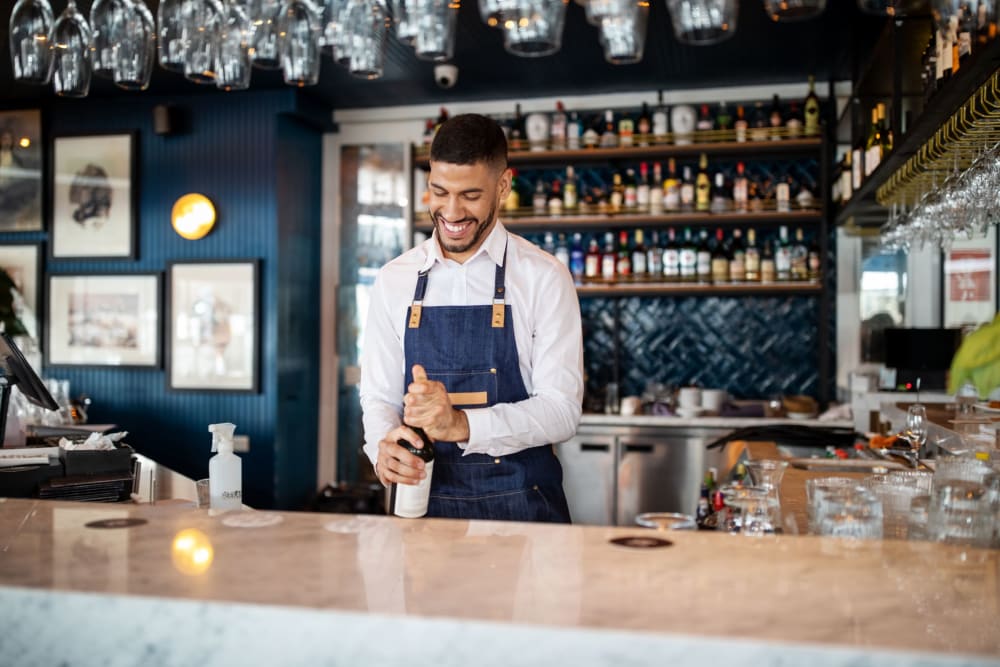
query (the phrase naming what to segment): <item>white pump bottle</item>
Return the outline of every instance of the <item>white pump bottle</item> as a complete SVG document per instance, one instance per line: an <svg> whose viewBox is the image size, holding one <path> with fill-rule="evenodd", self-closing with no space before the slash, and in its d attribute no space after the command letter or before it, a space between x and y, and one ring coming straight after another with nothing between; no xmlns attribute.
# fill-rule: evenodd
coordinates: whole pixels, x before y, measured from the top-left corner
<svg viewBox="0 0 1000 667"><path fill-rule="evenodd" d="M242 508L242 467L240 458L234 454L233 436L236 426L231 423L210 424L208 430L213 434L212 451L218 453L209 460L210 509L215 510L237 510Z"/></svg>

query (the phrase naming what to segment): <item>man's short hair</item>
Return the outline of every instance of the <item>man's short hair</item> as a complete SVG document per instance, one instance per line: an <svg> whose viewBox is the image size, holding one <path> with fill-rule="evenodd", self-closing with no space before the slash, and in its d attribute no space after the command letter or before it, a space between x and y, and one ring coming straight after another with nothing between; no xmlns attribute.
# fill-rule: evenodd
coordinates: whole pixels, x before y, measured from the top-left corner
<svg viewBox="0 0 1000 667"><path fill-rule="evenodd" d="M462 114L450 118L439 127L431 145L429 160L461 165L472 165L484 161L491 167L502 170L507 168L507 142L501 126L491 118L478 114Z"/></svg>

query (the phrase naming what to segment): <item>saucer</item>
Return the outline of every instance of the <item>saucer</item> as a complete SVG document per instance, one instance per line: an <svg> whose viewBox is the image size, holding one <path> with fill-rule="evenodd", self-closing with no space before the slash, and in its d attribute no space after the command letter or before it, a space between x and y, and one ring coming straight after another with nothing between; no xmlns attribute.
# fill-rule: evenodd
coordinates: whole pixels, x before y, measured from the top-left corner
<svg viewBox="0 0 1000 667"><path fill-rule="evenodd" d="M701 416L705 413L705 409L701 407L692 407L688 408L684 407L678 407L676 410L678 416L685 418L693 418Z"/></svg>

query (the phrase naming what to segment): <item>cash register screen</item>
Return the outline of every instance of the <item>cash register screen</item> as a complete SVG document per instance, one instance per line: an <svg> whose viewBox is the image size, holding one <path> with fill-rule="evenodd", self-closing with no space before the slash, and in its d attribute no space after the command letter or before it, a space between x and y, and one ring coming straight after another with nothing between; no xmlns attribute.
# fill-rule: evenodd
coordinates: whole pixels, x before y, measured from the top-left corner
<svg viewBox="0 0 1000 667"><path fill-rule="evenodd" d="M10 336L5 333L0 333L0 374L6 377L9 385L17 385L21 393L32 403L49 410L57 410L58 406L43 382L34 371Z"/></svg>
<svg viewBox="0 0 1000 667"><path fill-rule="evenodd" d="M886 328L885 333L886 355L885 363L887 367L915 371L945 371L949 369L955 353L961 341L961 330L941 328Z"/></svg>

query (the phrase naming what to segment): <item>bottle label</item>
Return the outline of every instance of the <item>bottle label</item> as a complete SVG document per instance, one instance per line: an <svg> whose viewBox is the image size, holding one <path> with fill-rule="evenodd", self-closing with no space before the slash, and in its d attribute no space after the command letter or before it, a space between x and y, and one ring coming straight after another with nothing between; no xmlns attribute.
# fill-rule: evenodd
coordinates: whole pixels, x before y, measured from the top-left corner
<svg viewBox="0 0 1000 667"><path fill-rule="evenodd" d="M729 281L729 262L727 258L723 257L712 259L711 264L711 271L713 283L723 283Z"/></svg>
<svg viewBox="0 0 1000 667"><path fill-rule="evenodd" d="M680 275L682 262L681 255L676 249L666 249L663 254L663 274L666 276L676 276ZM694 259L693 254L690 258L691 266L691 273L693 276Z"/></svg>
<svg viewBox="0 0 1000 667"><path fill-rule="evenodd" d="M711 254L707 251L699 251L696 256L697 274L703 277L707 277L711 275Z"/></svg>
<svg viewBox="0 0 1000 667"><path fill-rule="evenodd" d="M615 276L615 257L608 255L602 258L601 267L601 276L606 280L614 280Z"/></svg>
<svg viewBox="0 0 1000 667"><path fill-rule="evenodd" d="M631 264L633 273L637 276L643 277L647 273L646 256L645 251L633 253L633 255Z"/></svg>
<svg viewBox="0 0 1000 667"><path fill-rule="evenodd" d="M694 276L697 272L697 254L693 249L685 248L680 251L679 256L680 274L683 276Z"/></svg>
<svg viewBox="0 0 1000 667"><path fill-rule="evenodd" d="M416 518L424 516L427 512L434 462L430 460L425 467L426 477L416 485L396 484L394 514L406 518Z"/></svg>
<svg viewBox="0 0 1000 667"><path fill-rule="evenodd" d="M790 212L790 186L786 183L779 183L775 189L777 211L782 212Z"/></svg>
<svg viewBox="0 0 1000 667"><path fill-rule="evenodd" d="M760 257L759 252L755 247L747 250L745 257L745 275L747 280L759 280L760 276Z"/></svg>
<svg viewBox="0 0 1000 667"><path fill-rule="evenodd" d="M664 191L663 202L665 209L672 212L680 208L680 189L675 185L670 185Z"/></svg>
<svg viewBox="0 0 1000 667"><path fill-rule="evenodd" d="M731 281L736 282L743 282L746 278L746 269L745 256L741 253L736 253L733 258L729 263L729 272Z"/></svg>
<svg viewBox="0 0 1000 667"><path fill-rule="evenodd" d="M596 278L599 276L600 268L600 259L596 256L586 256L585 263L584 275L589 278Z"/></svg>

